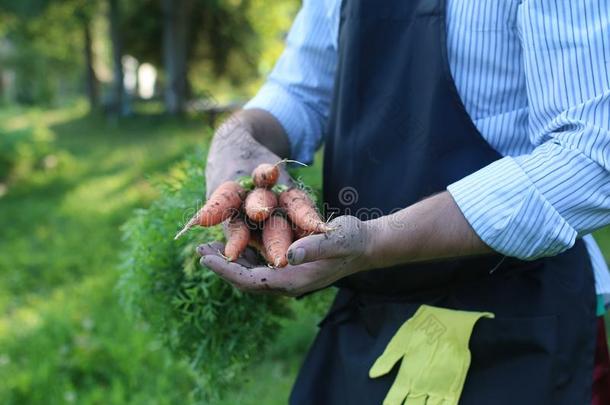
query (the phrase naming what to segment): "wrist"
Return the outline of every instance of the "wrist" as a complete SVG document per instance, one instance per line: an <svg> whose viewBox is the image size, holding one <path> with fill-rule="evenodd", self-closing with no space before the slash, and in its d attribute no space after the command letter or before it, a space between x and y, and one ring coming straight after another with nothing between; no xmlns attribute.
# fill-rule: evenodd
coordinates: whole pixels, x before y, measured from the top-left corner
<svg viewBox="0 0 610 405"><path fill-rule="evenodd" d="M207 157L207 163L205 169L206 181L208 188L208 194L214 191L223 181L234 180L240 177L249 175L256 166L256 160L254 157L261 154L257 150L264 149L249 134L247 126L244 126L239 120L235 120L230 118L221 124L214 134Z"/></svg>
<svg viewBox="0 0 610 405"><path fill-rule="evenodd" d="M385 216L365 222L367 228L368 240L366 256L374 268L384 268L419 260L416 235L417 231L417 227L408 218L408 210L403 210L399 213Z"/></svg>
<svg viewBox="0 0 610 405"><path fill-rule="evenodd" d="M384 258L384 250L386 235L385 236L386 230L380 218L378 219L364 221L363 224L366 234L366 240L364 256L367 267L372 268L380 268L387 267L387 258Z"/></svg>

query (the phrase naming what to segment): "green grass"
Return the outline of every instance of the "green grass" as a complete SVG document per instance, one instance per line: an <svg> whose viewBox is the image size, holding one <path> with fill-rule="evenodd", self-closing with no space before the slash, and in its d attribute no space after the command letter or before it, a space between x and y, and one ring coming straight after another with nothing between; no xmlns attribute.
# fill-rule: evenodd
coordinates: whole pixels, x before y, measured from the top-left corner
<svg viewBox="0 0 610 405"><path fill-rule="evenodd" d="M34 124L47 126L54 134L56 166L24 173L9 181L8 192L0 200L0 404L160 404L193 403L191 393L196 381L186 364L174 358L157 342L145 325L133 323L119 305L115 290L121 246L119 229L135 207L147 206L157 195L149 179L165 174L172 165L198 146L209 141L210 131L197 119L174 120L155 115L141 116L112 122L102 117L86 115L83 107L77 104L73 107L45 112L12 108L0 112L0 127L5 131L26 130ZM243 382L220 404L285 404L297 368L315 330L315 319L305 315L288 323L277 345L267 359L242 378Z"/></svg>

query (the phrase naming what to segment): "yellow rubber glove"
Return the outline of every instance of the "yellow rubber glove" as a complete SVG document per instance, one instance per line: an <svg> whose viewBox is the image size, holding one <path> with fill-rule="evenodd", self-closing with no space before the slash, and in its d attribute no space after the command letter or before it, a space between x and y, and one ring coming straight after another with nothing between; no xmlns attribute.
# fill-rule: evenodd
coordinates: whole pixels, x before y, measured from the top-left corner
<svg viewBox="0 0 610 405"><path fill-rule="evenodd" d="M396 378L383 403L385 405L457 405L459 401L471 359L468 344L475 324L481 317L494 318L492 313L458 311L422 305L411 319L404 323L389 343L384 352L376 361L368 373L371 378L376 378L389 373L397 362L404 358Z"/></svg>

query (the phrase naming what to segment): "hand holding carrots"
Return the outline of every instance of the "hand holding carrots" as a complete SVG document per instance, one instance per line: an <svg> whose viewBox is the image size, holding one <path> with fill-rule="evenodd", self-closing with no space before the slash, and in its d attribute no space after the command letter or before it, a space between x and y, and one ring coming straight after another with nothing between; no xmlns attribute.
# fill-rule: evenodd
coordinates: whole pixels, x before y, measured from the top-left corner
<svg viewBox="0 0 610 405"><path fill-rule="evenodd" d="M246 116L238 113L227 120L218 128L213 138L210 148L205 169L205 173L208 197L223 183L227 180L253 174L255 178L259 178L260 174L252 172L258 167L274 166L268 162L277 162L282 158L255 139L253 135L253 127ZM274 184L280 184L291 185L290 177L284 168L280 166L275 166L275 170L271 171L271 177L260 181L268 181ZM266 129L267 125L261 125Z"/></svg>
<svg viewBox="0 0 610 405"><path fill-rule="evenodd" d="M326 233L307 236L292 243L287 252L288 265L279 271L265 266L252 267L247 250L243 257L234 262L226 261L218 252L222 247L222 243L212 243L199 246L197 250L202 257L201 264L209 268L240 290L256 293L269 293L293 296L299 296L305 293L323 288L346 276L376 267L371 258L371 241L373 233L367 223L350 216L340 216L328 224L330 230Z"/></svg>
<svg viewBox="0 0 610 405"><path fill-rule="evenodd" d="M339 217L328 224L323 221L307 193L300 189L284 187L274 188L280 162L274 165L262 164L253 170L251 180L255 188L249 191L237 182L229 181L222 184L213 192L204 206L175 237L178 237L195 225L210 226L225 222L226 244L216 242L199 246L197 250L202 257L200 262L241 290L253 292L268 292L294 296L325 287L341 278L353 273L372 268L370 249L372 233L366 223L350 216ZM263 258L267 265L261 265L257 256Z"/></svg>
<svg viewBox="0 0 610 405"><path fill-rule="evenodd" d="M177 239L189 229L197 225L207 227L217 225L224 222L227 242L224 248L224 256L227 261L236 261L249 245L255 247L270 266L283 268L288 262L287 253L289 245L296 239L311 234L325 232L330 230L322 220L308 194L301 190L284 186L274 187L279 175L279 166L287 161L282 160L275 164L262 164L255 168L250 178L242 179L243 184L250 183L256 188L249 192L239 182L227 181L221 184L210 196L205 204L175 237Z"/></svg>

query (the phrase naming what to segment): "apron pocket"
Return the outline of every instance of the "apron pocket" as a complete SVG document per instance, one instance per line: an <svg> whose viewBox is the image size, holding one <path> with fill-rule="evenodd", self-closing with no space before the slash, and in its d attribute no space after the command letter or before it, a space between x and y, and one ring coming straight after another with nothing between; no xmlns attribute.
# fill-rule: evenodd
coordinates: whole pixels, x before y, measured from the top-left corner
<svg viewBox="0 0 610 405"><path fill-rule="evenodd" d="M470 341L472 360L463 393L464 404L484 403L503 404L550 404L554 387L557 345L558 321L557 316L543 316L545 317L482 319L477 323Z"/></svg>

